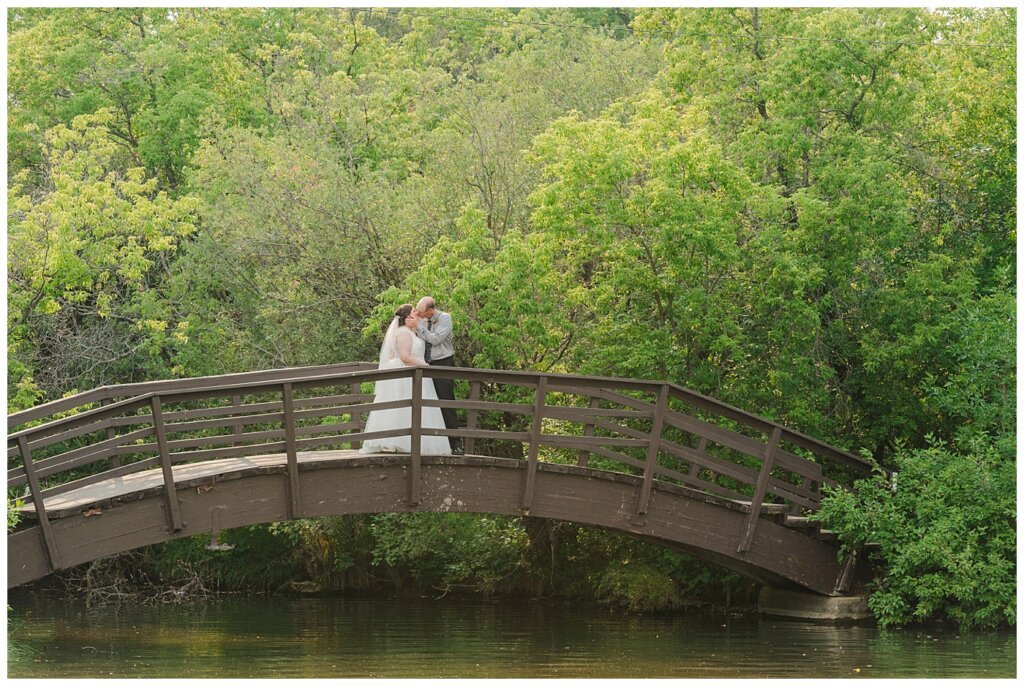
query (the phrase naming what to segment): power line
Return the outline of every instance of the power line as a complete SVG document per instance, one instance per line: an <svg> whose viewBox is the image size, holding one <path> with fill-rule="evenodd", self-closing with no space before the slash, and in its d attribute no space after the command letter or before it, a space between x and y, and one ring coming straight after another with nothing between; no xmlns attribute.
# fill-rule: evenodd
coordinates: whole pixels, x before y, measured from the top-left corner
<svg viewBox="0 0 1024 686"><path fill-rule="evenodd" d="M673 37L678 38L685 37L716 38L733 41L757 40L762 41L796 41L834 43L861 43L875 45L976 48L1010 48L1016 45L1011 43L966 43L943 41L929 41L879 40L860 38L841 38L759 35L743 35L700 32L677 31ZM584 24L569 24L553 22L526 21L466 16L465 15L438 13L418 13L405 8L395 8L400 10L404 15L431 18L441 18L496 25L511 25L545 27L554 27L605 32L622 31L636 36L636 30L628 26L618 26L596 27ZM388 9L363 7L350 9L370 13L381 12L388 13Z"/></svg>

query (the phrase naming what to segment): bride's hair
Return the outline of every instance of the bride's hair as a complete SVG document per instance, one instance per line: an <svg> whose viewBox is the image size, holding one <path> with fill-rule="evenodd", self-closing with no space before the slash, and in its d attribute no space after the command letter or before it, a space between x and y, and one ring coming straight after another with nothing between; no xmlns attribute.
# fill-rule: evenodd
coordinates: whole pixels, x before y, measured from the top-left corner
<svg viewBox="0 0 1024 686"><path fill-rule="evenodd" d="M412 304L402 304L395 313L395 316L398 320L398 326L405 326L405 321L407 316L412 312L413 308Z"/></svg>

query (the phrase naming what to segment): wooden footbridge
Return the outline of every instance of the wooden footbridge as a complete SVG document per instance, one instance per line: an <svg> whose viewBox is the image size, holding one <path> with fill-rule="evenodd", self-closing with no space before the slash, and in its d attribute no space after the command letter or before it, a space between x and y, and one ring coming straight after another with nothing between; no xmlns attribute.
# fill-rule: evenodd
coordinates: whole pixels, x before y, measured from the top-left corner
<svg viewBox="0 0 1024 686"><path fill-rule="evenodd" d="M450 511L536 516L604 528L685 551L775 587L801 587L823 595L841 595L849 589L852 564L839 559L835 542L805 517L819 508L822 484L844 485L869 471L870 465L854 455L773 422L670 383L551 374L437 367L379 371L369 362L104 387L8 416L8 494L18 494L21 522L8 536L8 588L59 570L146 545L242 526L294 518L375 512ZM369 410L412 406L411 454L359 454L361 441L403 433L363 431ZM423 406L452 407L462 414L461 427L453 430L423 429L418 418ZM372 382L411 376L413 398L374 405ZM418 438L427 435L461 436L466 456L422 456ZM454 378L460 400L424 400L421 393L423 378Z"/></svg>

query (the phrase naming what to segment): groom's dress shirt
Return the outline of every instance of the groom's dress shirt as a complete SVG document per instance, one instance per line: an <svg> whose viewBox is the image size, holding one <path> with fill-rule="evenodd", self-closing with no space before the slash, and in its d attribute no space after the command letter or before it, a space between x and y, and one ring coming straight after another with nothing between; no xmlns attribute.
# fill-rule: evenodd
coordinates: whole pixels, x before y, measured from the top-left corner
<svg viewBox="0 0 1024 686"><path fill-rule="evenodd" d="M430 361L435 361L451 357L454 353L453 342L453 326L451 316L446 312L436 311L429 323L425 320L420 320L417 329L417 335L430 346Z"/></svg>

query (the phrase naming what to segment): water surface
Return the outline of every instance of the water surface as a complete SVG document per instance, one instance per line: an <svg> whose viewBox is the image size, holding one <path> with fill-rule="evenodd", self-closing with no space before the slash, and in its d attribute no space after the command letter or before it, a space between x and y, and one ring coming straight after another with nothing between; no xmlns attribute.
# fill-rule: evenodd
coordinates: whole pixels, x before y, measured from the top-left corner
<svg viewBox="0 0 1024 686"><path fill-rule="evenodd" d="M769 677L805 678L824 677L1014 677L1016 666L1016 641L1014 632L962 634L947 629L882 631L870 626L836 626L750 617L636 616L562 603L320 598L238 597L180 605L123 605L89 608L83 603L20 593L9 600L14 620L8 635L8 676L13 677L467 677L660 678Z"/></svg>

